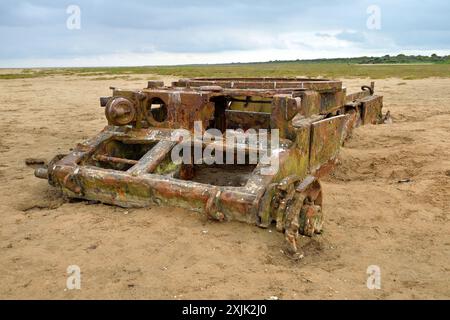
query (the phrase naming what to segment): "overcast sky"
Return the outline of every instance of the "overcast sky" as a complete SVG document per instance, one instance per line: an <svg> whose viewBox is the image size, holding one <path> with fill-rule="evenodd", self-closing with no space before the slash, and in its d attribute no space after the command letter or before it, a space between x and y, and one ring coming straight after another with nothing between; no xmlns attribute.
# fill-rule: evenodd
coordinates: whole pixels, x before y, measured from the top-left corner
<svg viewBox="0 0 450 320"><path fill-rule="evenodd" d="M344 0L242 1L132 0L73 0L69 1L43 0L0 0L0 67L78 66L148 65L237 62L377 55L405 53L410 54L450 54L450 0L412 0L396 1L388 0L352 1ZM77 17L66 11L71 4L79 7L81 15Z"/></svg>

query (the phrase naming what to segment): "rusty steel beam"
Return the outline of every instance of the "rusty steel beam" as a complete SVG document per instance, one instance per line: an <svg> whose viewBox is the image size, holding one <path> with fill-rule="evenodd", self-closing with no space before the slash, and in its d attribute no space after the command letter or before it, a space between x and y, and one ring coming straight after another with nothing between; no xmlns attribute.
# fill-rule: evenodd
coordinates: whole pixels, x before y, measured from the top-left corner
<svg viewBox="0 0 450 320"><path fill-rule="evenodd" d="M100 155L95 155L93 158L93 160L97 161L106 162L118 163L123 164L135 165L139 162L136 160L127 159L121 158L108 156L99 154Z"/></svg>
<svg viewBox="0 0 450 320"><path fill-rule="evenodd" d="M341 146L343 132L347 118L347 115L340 115L338 116L312 123L311 128L310 153L310 171L314 172L320 169L320 167L331 159L335 159Z"/></svg>
<svg viewBox="0 0 450 320"><path fill-rule="evenodd" d="M252 128L253 129L260 129L258 128L269 129L270 127L270 119L271 113L257 112L244 111L236 110L226 110L225 112L227 127L232 128L241 128L245 130Z"/></svg>
<svg viewBox="0 0 450 320"><path fill-rule="evenodd" d="M182 79L171 84L175 87L186 87L193 88L202 86L215 85L225 88L232 89L261 89L265 90L276 89L296 89L327 90L342 90L342 84L340 81L336 81L324 79L278 78L217 78L215 79Z"/></svg>
<svg viewBox="0 0 450 320"><path fill-rule="evenodd" d="M167 140L161 140L150 150L131 168L127 172L133 175L139 175L148 173L152 173L157 167L160 163L168 154L177 143L173 141Z"/></svg>
<svg viewBox="0 0 450 320"><path fill-rule="evenodd" d="M361 100L362 124L376 124L381 123L382 119L382 114L383 96L371 96Z"/></svg>

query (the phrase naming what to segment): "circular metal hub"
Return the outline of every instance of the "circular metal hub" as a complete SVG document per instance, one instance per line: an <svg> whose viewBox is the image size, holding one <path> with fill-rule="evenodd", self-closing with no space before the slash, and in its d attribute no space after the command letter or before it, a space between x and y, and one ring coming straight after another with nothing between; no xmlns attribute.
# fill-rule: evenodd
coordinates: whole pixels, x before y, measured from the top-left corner
<svg viewBox="0 0 450 320"><path fill-rule="evenodd" d="M126 125L130 123L134 120L136 112L134 105L131 101L122 97L118 97L120 98L111 99L108 103L105 110L105 115L111 125L121 126Z"/></svg>

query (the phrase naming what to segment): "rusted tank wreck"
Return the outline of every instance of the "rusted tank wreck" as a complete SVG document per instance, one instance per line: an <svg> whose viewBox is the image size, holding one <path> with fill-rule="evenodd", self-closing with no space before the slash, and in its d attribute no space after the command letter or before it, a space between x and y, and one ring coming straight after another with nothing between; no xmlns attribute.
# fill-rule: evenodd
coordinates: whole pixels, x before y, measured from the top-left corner
<svg viewBox="0 0 450 320"><path fill-rule="evenodd" d="M99 99L109 123L98 135L77 145L69 154L56 156L48 165L36 169L35 176L48 180L51 185L61 189L66 196L102 202L123 207L143 207L154 205L182 207L202 212L216 220L237 220L267 228L274 222L277 230L285 234L287 252L295 255L299 253L298 234L310 236L321 232L323 223L322 201L323 196L319 178L329 172L336 163L339 149L355 126L382 123L382 97L374 94L374 84L363 86L360 92L348 94L340 81L294 78L197 78L179 80L168 87L159 81L149 81L147 88L134 91L112 88L112 96ZM229 132L247 132L266 129L268 142L266 146L248 144L249 136L230 144L225 138ZM190 162L173 160L174 151L189 159L194 158L196 146L202 151L211 150L213 155L223 152L228 164L207 162L197 159ZM198 134L212 129L217 133L213 139L198 138ZM261 149L267 161L277 156L276 170L266 170L272 162L262 161ZM191 140L174 133L180 129L197 134ZM275 146L272 132L276 129L279 140ZM252 164L250 157L256 154L258 161Z"/></svg>

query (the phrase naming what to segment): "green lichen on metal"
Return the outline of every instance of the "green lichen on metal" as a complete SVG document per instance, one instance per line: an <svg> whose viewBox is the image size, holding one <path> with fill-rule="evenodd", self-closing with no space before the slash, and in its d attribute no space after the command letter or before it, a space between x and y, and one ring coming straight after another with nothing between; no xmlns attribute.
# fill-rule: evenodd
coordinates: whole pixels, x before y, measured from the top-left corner
<svg viewBox="0 0 450 320"><path fill-rule="evenodd" d="M156 174L162 175L166 175L172 173L173 173L180 169L181 164L176 164L169 158L171 157L166 157L158 166L153 173Z"/></svg>
<svg viewBox="0 0 450 320"><path fill-rule="evenodd" d="M341 145L343 131L346 119L346 115L341 115L313 123L311 129L310 166L311 170L317 170L322 165L327 163L330 159L334 159L337 155Z"/></svg>
<svg viewBox="0 0 450 320"><path fill-rule="evenodd" d="M292 175L296 175L301 177L305 177L308 172L307 161L301 151L296 148L293 148L287 152L287 156L281 156L286 158L283 159L278 172L273 179L274 182L279 182L286 177Z"/></svg>

